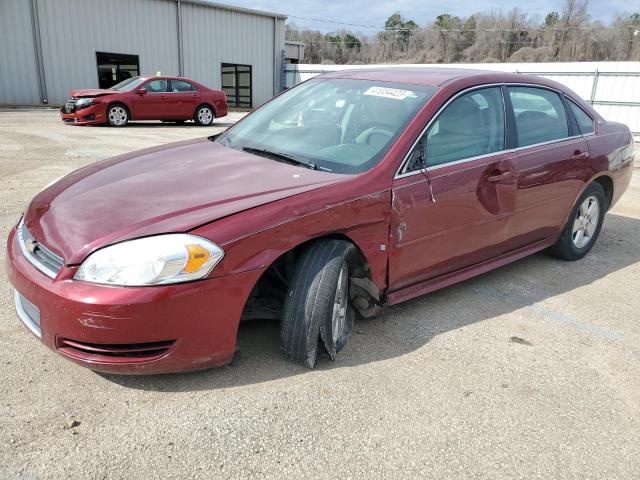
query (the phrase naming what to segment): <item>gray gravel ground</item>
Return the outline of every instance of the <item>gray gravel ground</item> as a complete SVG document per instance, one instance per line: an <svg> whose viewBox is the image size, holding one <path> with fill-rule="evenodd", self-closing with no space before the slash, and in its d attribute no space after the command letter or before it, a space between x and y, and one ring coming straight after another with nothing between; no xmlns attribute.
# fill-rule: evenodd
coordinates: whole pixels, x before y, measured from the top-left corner
<svg viewBox="0 0 640 480"><path fill-rule="evenodd" d="M0 274L0 478L148 479L155 478L407 478L640 479L640 203L640 170L636 170L632 185L622 201L608 214L599 241L588 258L570 264L539 254L485 275L385 311L379 318L358 323L357 332L335 363L325 359L314 372L285 362L278 353L278 324L257 322L242 325L239 335L240 357L230 366L199 373L150 377L123 377L100 375L76 366L40 345L17 320L5 272ZM130 150L186 138L204 136L219 129L145 123L121 129L63 126L54 111L0 111L0 230L4 239L33 195L52 180L88 163Z"/></svg>

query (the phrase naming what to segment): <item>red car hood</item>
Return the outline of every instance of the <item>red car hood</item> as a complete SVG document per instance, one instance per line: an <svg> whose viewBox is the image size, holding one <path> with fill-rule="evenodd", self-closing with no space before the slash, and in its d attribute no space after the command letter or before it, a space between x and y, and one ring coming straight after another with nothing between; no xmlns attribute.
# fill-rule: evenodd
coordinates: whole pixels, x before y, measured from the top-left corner
<svg viewBox="0 0 640 480"><path fill-rule="evenodd" d="M109 95L123 93L115 90L105 89L81 89L79 90L73 90L69 92L69 95L75 97L94 97L104 95Z"/></svg>
<svg viewBox="0 0 640 480"><path fill-rule="evenodd" d="M63 256L67 265L78 264L95 249L121 240L167 232L183 232L238 212L346 179L348 176L311 170L231 149L205 139L182 142L135 152L96 163L72 173L38 194L33 200L25 216L26 225L34 237L55 252Z"/></svg>

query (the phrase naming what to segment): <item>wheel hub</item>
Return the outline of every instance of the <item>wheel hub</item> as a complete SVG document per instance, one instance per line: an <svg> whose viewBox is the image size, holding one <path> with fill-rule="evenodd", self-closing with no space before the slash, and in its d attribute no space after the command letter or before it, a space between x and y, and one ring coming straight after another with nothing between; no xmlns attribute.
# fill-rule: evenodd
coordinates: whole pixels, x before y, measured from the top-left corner
<svg viewBox="0 0 640 480"><path fill-rule="evenodd" d="M576 214L572 232L572 241L577 248L585 248L592 240L598 225L600 214L600 209L598 197L593 196L588 196L581 204Z"/></svg>
<svg viewBox="0 0 640 480"><path fill-rule="evenodd" d="M338 278L337 283L332 314L332 338L335 345L343 335L345 326L348 302L348 268L346 262L343 262Z"/></svg>

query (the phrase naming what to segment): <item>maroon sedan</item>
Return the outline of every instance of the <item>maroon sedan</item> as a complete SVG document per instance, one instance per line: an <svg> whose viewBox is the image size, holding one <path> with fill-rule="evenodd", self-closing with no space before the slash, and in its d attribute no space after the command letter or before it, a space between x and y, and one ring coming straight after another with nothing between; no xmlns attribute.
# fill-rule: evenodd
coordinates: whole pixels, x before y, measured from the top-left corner
<svg viewBox="0 0 640 480"><path fill-rule="evenodd" d="M214 118L226 116L228 110L226 96L223 91L208 88L201 84L189 79L178 77L132 77L108 89L77 90L70 92L70 98L59 112L64 123L71 125L88 125L107 124L114 127L125 127L130 120L158 120L174 122L182 122L193 119L197 125L206 126L211 125Z"/></svg>
<svg viewBox="0 0 640 480"><path fill-rule="evenodd" d="M228 363L234 355L239 321L252 318L280 318L282 354L291 360L313 368L320 350L333 358L349 339L356 316L374 316L379 309L456 283L544 249L564 260L576 260L587 254L598 237L605 212L619 199L631 181L633 156L632 136L627 126L606 121L569 89L549 80L513 74L462 70L393 68L338 72L314 78L273 99L223 134L140 151L93 164L70 174L37 195L8 239L8 267L19 317L43 343L73 361L96 370L121 373L153 373L200 369Z"/></svg>

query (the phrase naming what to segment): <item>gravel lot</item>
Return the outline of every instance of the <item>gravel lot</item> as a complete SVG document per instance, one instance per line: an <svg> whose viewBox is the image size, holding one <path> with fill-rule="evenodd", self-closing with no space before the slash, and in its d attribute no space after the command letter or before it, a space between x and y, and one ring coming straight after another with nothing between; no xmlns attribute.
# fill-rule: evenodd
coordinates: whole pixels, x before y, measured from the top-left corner
<svg viewBox="0 0 640 480"><path fill-rule="evenodd" d="M488 274L385 311L379 318L358 323L357 333L335 362L322 361L314 372L288 363L278 355L278 324L257 322L242 325L239 335L240 356L230 366L199 373L148 377L104 376L76 366L44 347L18 322L4 268L0 276L0 479L73 478L83 479L220 478L254 477L267 478L469 478L640 479L640 170L635 170L633 183L621 202L608 214L598 243L587 258L570 264L539 254ZM3 260L6 237L33 195L54 179L90 162L135 149L214 133L242 115L234 113L211 128L142 123L122 129L64 126L52 110L0 110L0 226Z"/></svg>

